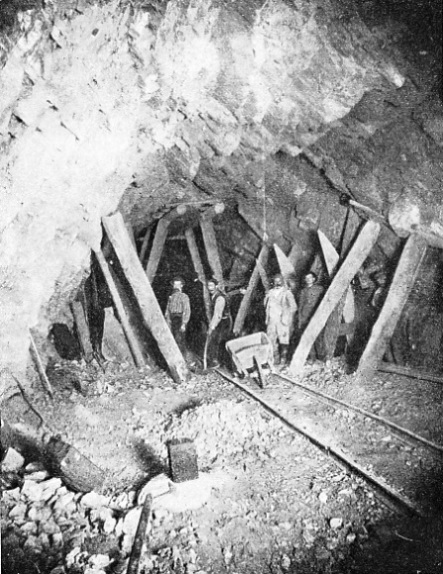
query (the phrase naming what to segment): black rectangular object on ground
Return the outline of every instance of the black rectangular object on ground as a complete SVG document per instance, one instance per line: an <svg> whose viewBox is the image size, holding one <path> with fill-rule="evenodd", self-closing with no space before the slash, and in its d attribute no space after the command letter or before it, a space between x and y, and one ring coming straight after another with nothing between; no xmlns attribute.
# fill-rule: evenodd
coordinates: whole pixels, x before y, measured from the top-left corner
<svg viewBox="0 0 443 574"><path fill-rule="evenodd" d="M168 442L169 465L172 482L183 482L196 479L198 478L198 468L197 455L194 443L188 439L181 440L176 440Z"/></svg>

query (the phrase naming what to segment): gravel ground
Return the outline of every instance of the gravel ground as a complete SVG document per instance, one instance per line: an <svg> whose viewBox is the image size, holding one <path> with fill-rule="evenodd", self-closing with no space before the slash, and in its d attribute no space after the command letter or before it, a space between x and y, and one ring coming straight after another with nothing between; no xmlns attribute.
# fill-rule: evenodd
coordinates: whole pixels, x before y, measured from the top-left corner
<svg viewBox="0 0 443 574"><path fill-rule="evenodd" d="M109 364L105 375L81 364L60 364L52 379L57 394L51 404L36 390L31 399L54 430L107 473L102 492L84 494L71 492L59 479L50 476L36 454L42 434L34 430L35 451L23 449L25 460L2 496L3 572L37 572L98 574L125 571L141 508L140 492L168 492L154 498L152 517L140 568L142 572L229 573L411 573L435 574L443 571L441 491L424 489L421 500L432 501L436 512L424 520L402 515L386 506L360 479L350 475L298 434L294 433L214 373L196 375L184 385L174 385L166 374ZM436 441L441 438L441 390L431 385L419 390L406 379L396 380L390 374L366 384L346 375L338 363L309 365L300 380L372 411L378 404L388 417L397 415L399 424L415 424L413 429ZM353 448L365 462L378 460L374 468L385 477L395 472L398 487L407 490L412 467L405 462L416 458L404 443L397 445L386 430L382 431L345 411L314 403L287 384L272 385L265 393L301 423L310 424L339 443ZM201 474L198 480L173 486L167 477L167 440L185 438L194 440ZM17 395L4 410L15 427L28 434L38 422ZM318 421L334 420L334 425L321 427ZM434 481L442 477L434 463ZM399 463L405 471L398 477ZM374 449L382 441L383 449Z"/></svg>

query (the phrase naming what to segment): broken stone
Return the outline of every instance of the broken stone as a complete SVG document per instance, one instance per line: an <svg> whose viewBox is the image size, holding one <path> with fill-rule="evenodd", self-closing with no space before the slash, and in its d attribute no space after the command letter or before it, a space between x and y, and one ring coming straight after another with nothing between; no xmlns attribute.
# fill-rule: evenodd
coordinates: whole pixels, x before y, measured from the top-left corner
<svg viewBox="0 0 443 574"><path fill-rule="evenodd" d="M323 504L327 503L328 497L327 493L323 491L323 492L320 493L319 497L319 501Z"/></svg>
<svg viewBox="0 0 443 574"><path fill-rule="evenodd" d="M16 472L22 468L24 464L24 459L21 454L14 449L10 447L5 457L2 462L2 471Z"/></svg>
<svg viewBox="0 0 443 574"><path fill-rule="evenodd" d="M348 544L352 544L355 540L356 538L356 534L351 532L346 537L346 541Z"/></svg>
<svg viewBox="0 0 443 574"><path fill-rule="evenodd" d="M343 519L341 518L332 518L329 523L331 528L336 529L341 528L343 524Z"/></svg>
<svg viewBox="0 0 443 574"><path fill-rule="evenodd" d="M81 505L90 508L97 508L105 506L109 503L109 498L108 498L93 491L86 494L82 497L80 501Z"/></svg>
<svg viewBox="0 0 443 574"><path fill-rule="evenodd" d="M109 565L111 561L108 555L102 554L97 554L95 555L91 555L88 560L89 565L94 568L97 569L104 569Z"/></svg>
<svg viewBox="0 0 443 574"><path fill-rule="evenodd" d="M111 534L114 530L116 526L117 522L115 518L113 516L109 516L105 521L103 525L103 531L107 534Z"/></svg>
<svg viewBox="0 0 443 574"><path fill-rule="evenodd" d="M60 478L55 478L55 477L40 483L39 483L42 489L43 496L44 496L43 500L48 501L50 497L54 495L62 486L62 482Z"/></svg>
<svg viewBox="0 0 443 574"><path fill-rule="evenodd" d="M15 522L19 522L24 520L27 511L27 507L26 504L22 503L18 503L15 507L13 507L9 513L9 518L13 518Z"/></svg>
<svg viewBox="0 0 443 574"><path fill-rule="evenodd" d="M70 568L77 562L80 557L81 553L81 548L79 547L75 547L67 554L65 558L65 562L67 567Z"/></svg>
<svg viewBox="0 0 443 574"><path fill-rule="evenodd" d="M62 566L58 566L49 572L51 573L49 574L66 574L66 571L64 567Z"/></svg>
<svg viewBox="0 0 443 574"><path fill-rule="evenodd" d="M26 479L29 480L33 480L37 482L41 482L47 479L49 475L47 471L43 470L39 470L41 471L37 471L27 474Z"/></svg>
<svg viewBox="0 0 443 574"><path fill-rule="evenodd" d="M207 503L211 494L211 481L208 475L202 473L198 479L177 484L174 484L174 490L153 500L153 509L161 507L174 513L197 509Z"/></svg>
<svg viewBox="0 0 443 574"><path fill-rule="evenodd" d="M123 525L123 532L128 535L134 537L136 532L142 510L142 507L135 507L128 512L124 518Z"/></svg>

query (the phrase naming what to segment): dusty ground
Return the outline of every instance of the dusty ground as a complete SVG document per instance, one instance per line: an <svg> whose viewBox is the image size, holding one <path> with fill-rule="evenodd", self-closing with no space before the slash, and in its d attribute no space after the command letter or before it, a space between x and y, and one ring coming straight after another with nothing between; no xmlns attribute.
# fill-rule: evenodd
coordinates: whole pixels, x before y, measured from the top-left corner
<svg viewBox="0 0 443 574"><path fill-rule="evenodd" d="M5 491L2 498L3 572L85 572L89 574L124 571L134 532L128 525L139 517L138 491L154 476L167 471L167 439L190 438L196 443L201 479L187 492L180 490L154 500L148 550L144 552L140 572L233 573L411 573L435 574L443 571L441 458L398 440L392 433L343 409L336 410L313 401L283 381L272 381L264 395L288 415L353 455L361 463L402 491L428 513L426 519L408 516L390 508L359 479L346 472L307 441L278 422L216 374L195 374L189 382L178 387L163 372L137 371L126 365L108 365L106 375L85 366L65 363L51 373L56 397L51 403L36 389L31 398L52 428L107 473L102 498L92 499L70 492L60 484L48 484L53 497L48 500L29 483L45 485L51 477L35 476L35 465L20 474L16 489ZM365 383L346 376L337 362L328 367L318 364L306 368L304 382L385 416L437 442L443 443L442 422L443 387L386 375ZM39 422L17 394L4 411L24 433ZM26 464L37 457L37 450L28 450ZM22 555L16 547L28 549Z"/></svg>

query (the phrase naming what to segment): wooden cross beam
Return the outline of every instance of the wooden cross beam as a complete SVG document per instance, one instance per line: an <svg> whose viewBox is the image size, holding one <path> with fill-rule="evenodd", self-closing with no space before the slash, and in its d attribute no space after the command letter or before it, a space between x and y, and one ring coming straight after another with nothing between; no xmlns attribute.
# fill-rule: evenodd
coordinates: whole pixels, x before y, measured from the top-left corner
<svg viewBox="0 0 443 574"><path fill-rule="evenodd" d="M328 318L335 308L346 291L351 281L369 254L377 239L380 231L380 224L368 220L362 229L349 252L348 255L341 265L310 321L303 333L299 343L292 358L289 370L293 374L297 374L303 367L312 346L325 325Z"/></svg>
<svg viewBox="0 0 443 574"><path fill-rule="evenodd" d="M101 250L96 250L94 253L109 289L125 336L133 358L134 362L137 367L141 367L145 365L145 362L140 344L131 326L128 316L126 312L115 281L110 268Z"/></svg>
<svg viewBox="0 0 443 574"><path fill-rule="evenodd" d="M203 239L208 259L213 275L219 282L223 282L223 273L216 237L213 222L213 217L218 214L222 213L224 210L224 204L216 204L207 210L201 215L200 222L200 226L202 231Z"/></svg>
<svg viewBox="0 0 443 574"><path fill-rule="evenodd" d="M163 217L158 221L153 243L146 268L146 273L150 282L152 282L155 276L165 244L169 226L172 221L182 215L187 211L187 207L184 205L179 205Z"/></svg>
<svg viewBox="0 0 443 574"><path fill-rule="evenodd" d="M426 252L427 240L420 235L411 234L404 245L394 276L385 301L371 332L369 340L361 357L357 371L367 376L376 371L388 344L394 333L397 324L410 292L414 284L422 260Z"/></svg>
<svg viewBox="0 0 443 574"><path fill-rule="evenodd" d="M241 302L234 324L233 331L234 335L238 336L241 333L244 323L251 301L253 293L258 283L260 276L260 269L263 269L266 264L269 254L269 246L264 243L260 252L252 274L249 281L248 286Z"/></svg>
<svg viewBox="0 0 443 574"><path fill-rule="evenodd" d="M140 251L139 258L142 263L143 264L146 254L150 238L152 234L152 226L149 226L147 229L143 239Z"/></svg>
<svg viewBox="0 0 443 574"><path fill-rule="evenodd" d="M206 279L203 266L198 249L196 241L194 232L192 228L188 228L185 232L186 241L190 252L194 267L199 279L203 286L203 292L206 315L209 323L211 319L211 308L210 295L207 286Z"/></svg>
<svg viewBox="0 0 443 574"><path fill-rule="evenodd" d="M109 239L119 260L123 270L136 298L144 320L156 342L167 364L173 379L179 383L185 381L188 375L188 371L185 361L167 324L153 290L151 284L146 275L141 264L136 251L132 245L120 213L103 218L103 224Z"/></svg>

